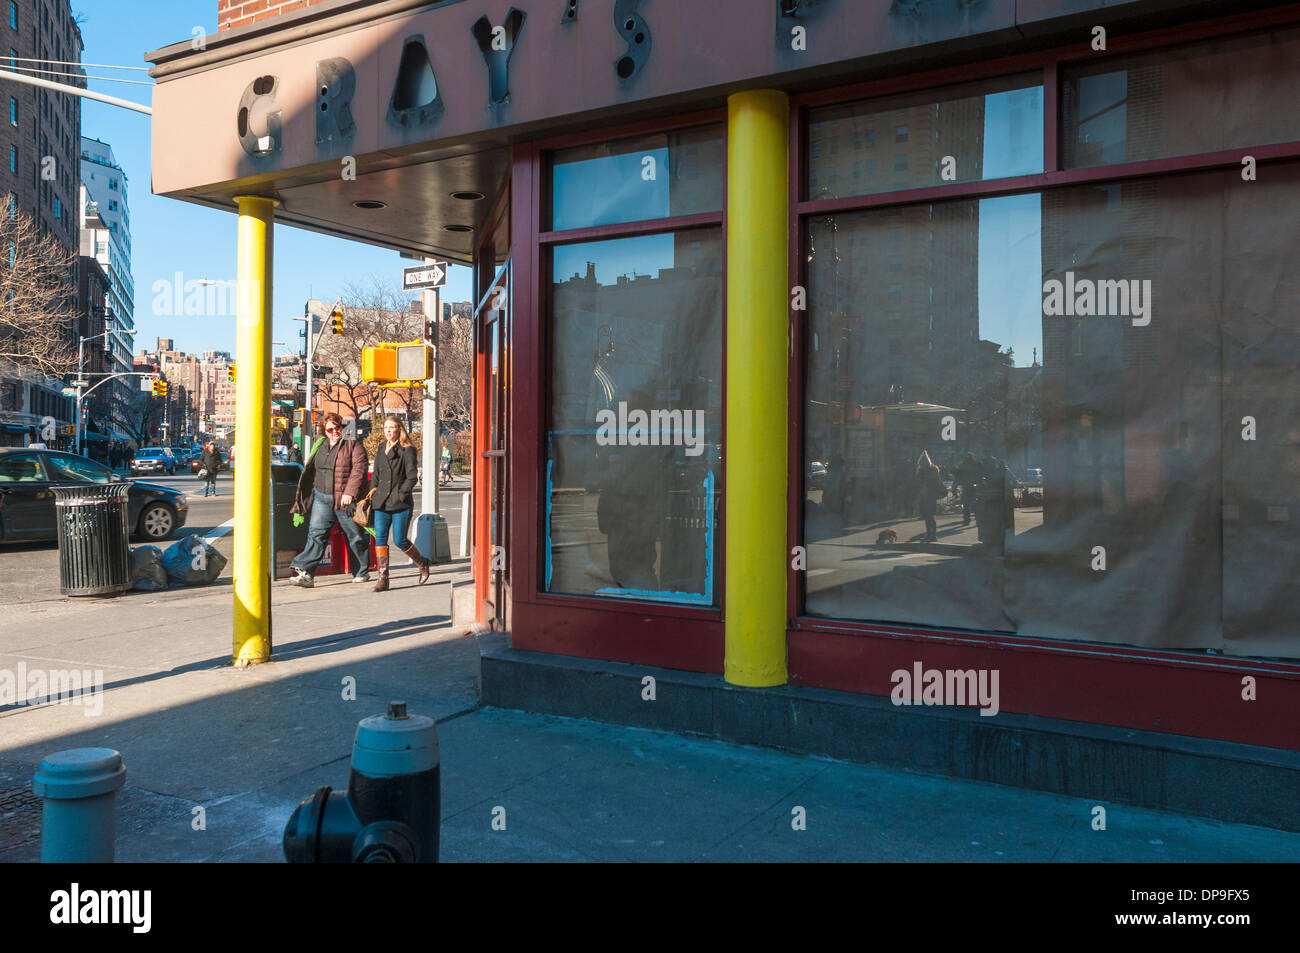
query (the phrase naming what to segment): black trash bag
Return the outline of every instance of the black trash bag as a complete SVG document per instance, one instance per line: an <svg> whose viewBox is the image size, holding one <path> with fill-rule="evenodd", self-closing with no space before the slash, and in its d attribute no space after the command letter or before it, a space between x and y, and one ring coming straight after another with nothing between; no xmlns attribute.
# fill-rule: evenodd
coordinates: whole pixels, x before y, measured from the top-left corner
<svg viewBox="0 0 1300 953"><path fill-rule="evenodd" d="M227 563L226 558L198 534L190 534L170 546L161 558L169 580L180 585L207 585L216 580Z"/></svg>
<svg viewBox="0 0 1300 953"><path fill-rule="evenodd" d="M133 589L141 591L165 590L168 586L168 575L162 560L162 550L156 546L149 545L138 547L131 552Z"/></svg>

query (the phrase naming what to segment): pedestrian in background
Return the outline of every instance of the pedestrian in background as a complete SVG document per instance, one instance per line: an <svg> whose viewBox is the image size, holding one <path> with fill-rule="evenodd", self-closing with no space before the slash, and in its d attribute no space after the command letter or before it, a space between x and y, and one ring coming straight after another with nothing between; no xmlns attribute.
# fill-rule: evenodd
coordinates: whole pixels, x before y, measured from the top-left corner
<svg viewBox="0 0 1300 953"><path fill-rule="evenodd" d="M324 435L315 441L302 472L290 512L296 516L295 525L301 525L303 517L310 519L307 546L290 564L296 572L291 584L306 588L314 586L314 571L324 557L329 534L337 521L346 539L356 566L352 581L356 583L369 581L369 536L352 518L351 506L363 495L363 487L367 481L368 459L365 449L357 439L343 439L343 422L339 414L330 412L323 416Z"/></svg>
<svg viewBox="0 0 1300 953"><path fill-rule="evenodd" d="M390 414L383 422L384 440L379 447L374 462L374 493L372 499L376 554L379 577L373 591L386 591L389 587L389 535L391 530L394 545L414 562L419 570L419 585L428 580L430 564L410 541L407 535L413 510L413 490L417 479L418 465L416 451L400 419Z"/></svg>
<svg viewBox="0 0 1300 953"><path fill-rule="evenodd" d="M969 525L975 512L975 505L982 473L980 465L973 452L966 452L963 460L958 466L955 473L956 479L961 488L961 499L963 510L963 525Z"/></svg>
<svg viewBox="0 0 1300 953"><path fill-rule="evenodd" d="M918 459L915 472L915 482L918 498L918 508L925 523L926 530L923 541L933 542L938 540L936 518L938 500L947 496L947 488L942 479L940 468L932 462L927 452L923 451Z"/></svg>
<svg viewBox="0 0 1300 953"><path fill-rule="evenodd" d="M213 443L209 443L204 448L200 456L200 467L203 473L204 483L204 498L217 495L216 485L217 477L223 461L220 452Z"/></svg>

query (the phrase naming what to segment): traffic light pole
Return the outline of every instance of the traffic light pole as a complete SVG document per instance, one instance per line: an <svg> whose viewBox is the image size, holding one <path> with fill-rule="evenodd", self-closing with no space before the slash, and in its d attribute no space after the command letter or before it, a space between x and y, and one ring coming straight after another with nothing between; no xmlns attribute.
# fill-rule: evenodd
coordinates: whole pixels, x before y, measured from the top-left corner
<svg viewBox="0 0 1300 953"><path fill-rule="evenodd" d="M450 561L449 533L445 519L439 515L439 447L441 431L438 395L438 367L440 356L439 334L441 315L440 292L436 288L423 291L421 296L424 314L424 342L435 347L433 377L426 381L422 410L422 446L421 513L416 522L416 546L426 558L437 563Z"/></svg>
<svg viewBox="0 0 1300 953"><path fill-rule="evenodd" d="M130 376L153 377L153 372L117 372L105 377L83 392L81 387L77 387L76 404L76 452L80 456L82 441L82 433L81 410L83 400L102 384L114 379Z"/></svg>
<svg viewBox="0 0 1300 953"><path fill-rule="evenodd" d="M315 435L313 426L314 418L313 371L315 347L318 337L313 341L315 315L308 313L306 320L306 352L305 409L302 425L302 439L303 445L300 450L302 461L306 463Z"/></svg>
<svg viewBox="0 0 1300 953"><path fill-rule="evenodd" d="M313 376L314 356L325 327L323 320L319 334L315 332L316 316L308 310L303 318L294 318L305 322L304 330L306 353L305 410L302 425L302 439L301 456L305 464L314 440L314 409ZM331 312L341 306L342 301L341 296L336 300Z"/></svg>

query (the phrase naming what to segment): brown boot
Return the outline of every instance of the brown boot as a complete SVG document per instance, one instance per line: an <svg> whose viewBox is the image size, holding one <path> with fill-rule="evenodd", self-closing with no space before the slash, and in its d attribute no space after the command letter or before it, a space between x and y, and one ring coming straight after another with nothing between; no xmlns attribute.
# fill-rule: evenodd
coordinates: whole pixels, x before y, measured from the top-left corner
<svg viewBox="0 0 1300 953"><path fill-rule="evenodd" d="M376 546L376 554L378 573L378 580L373 588L373 592L380 592L389 590L389 546Z"/></svg>
<svg viewBox="0 0 1300 953"><path fill-rule="evenodd" d="M419 578L418 583L423 584L429 579L431 563L426 559L422 555L414 544L410 544L401 551L407 556L416 564L419 570Z"/></svg>

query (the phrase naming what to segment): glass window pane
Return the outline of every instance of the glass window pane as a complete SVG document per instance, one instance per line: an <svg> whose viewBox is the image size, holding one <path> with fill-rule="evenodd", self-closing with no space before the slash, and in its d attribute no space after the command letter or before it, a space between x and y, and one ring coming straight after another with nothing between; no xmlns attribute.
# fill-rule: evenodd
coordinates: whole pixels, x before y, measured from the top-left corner
<svg viewBox="0 0 1300 953"><path fill-rule="evenodd" d="M1300 427L1300 331L1293 320L1300 284L1293 262L1300 251L1300 163L1290 163L1243 189L1237 170L1062 189L1036 194L937 203L809 219L809 353L805 423L805 536L810 550L806 608L812 615L1018 633L1022 635L1300 658L1294 607L1300 600ZM893 254L902 250L901 279L883 280Z"/></svg>
<svg viewBox="0 0 1300 953"><path fill-rule="evenodd" d="M107 483L113 479L112 473L104 467L87 459L74 457L49 456L49 461L56 480L66 480L82 483Z"/></svg>
<svg viewBox="0 0 1300 953"><path fill-rule="evenodd" d="M47 479L38 454L7 453L0 456L0 483L42 482Z"/></svg>
<svg viewBox="0 0 1300 953"><path fill-rule="evenodd" d="M720 493L717 485L721 447L722 230L712 228L553 247L551 425L548 436L545 589L556 592L713 605Z"/></svg>
<svg viewBox="0 0 1300 953"><path fill-rule="evenodd" d="M827 199L1039 173L1043 171L1043 105L1041 84L1036 74L985 81L937 93L933 90L812 110L809 131L809 200ZM837 148L842 137L845 149Z"/></svg>
<svg viewBox="0 0 1300 953"><path fill-rule="evenodd" d="M1300 113L1294 106L1300 99L1300 27L1255 36L1218 40L1180 49L1111 59L1062 71L1062 156L1067 169L1215 152L1234 148L1300 140Z"/></svg>
<svg viewBox="0 0 1300 953"><path fill-rule="evenodd" d="M552 230L562 230L718 211L723 208L724 136L722 126L710 126L557 151L552 159Z"/></svg>

